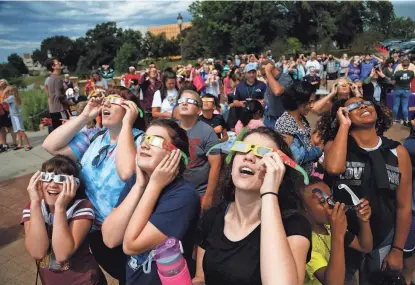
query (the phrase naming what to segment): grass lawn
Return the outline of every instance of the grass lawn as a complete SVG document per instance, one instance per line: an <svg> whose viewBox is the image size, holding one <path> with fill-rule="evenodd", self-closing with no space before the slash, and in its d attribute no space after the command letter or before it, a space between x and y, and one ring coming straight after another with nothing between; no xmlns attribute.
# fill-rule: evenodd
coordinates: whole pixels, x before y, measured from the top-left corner
<svg viewBox="0 0 415 285"><path fill-rule="evenodd" d="M41 86L39 85L44 85L45 79L46 81L46 76L42 75L38 75L40 76L31 76L23 78L23 81L26 86L28 86L34 83L35 84L35 88L39 88Z"/></svg>

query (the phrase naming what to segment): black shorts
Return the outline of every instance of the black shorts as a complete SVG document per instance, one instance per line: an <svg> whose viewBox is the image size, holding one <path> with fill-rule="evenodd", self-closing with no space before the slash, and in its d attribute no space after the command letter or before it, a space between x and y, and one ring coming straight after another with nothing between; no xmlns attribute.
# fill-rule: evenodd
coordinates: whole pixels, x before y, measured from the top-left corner
<svg viewBox="0 0 415 285"><path fill-rule="evenodd" d="M63 112L50 113L50 115L52 122L52 128L53 130L57 128L63 124L62 119L68 119L68 117L65 112L66 111L61 111Z"/></svg>
<svg viewBox="0 0 415 285"><path fill-rule="evenodd" d="M0 128L7 127L5 128L9 128L12 127L12 123L10 117L9 118L9 113L5 113L4 115L0 116Z"/></svg>

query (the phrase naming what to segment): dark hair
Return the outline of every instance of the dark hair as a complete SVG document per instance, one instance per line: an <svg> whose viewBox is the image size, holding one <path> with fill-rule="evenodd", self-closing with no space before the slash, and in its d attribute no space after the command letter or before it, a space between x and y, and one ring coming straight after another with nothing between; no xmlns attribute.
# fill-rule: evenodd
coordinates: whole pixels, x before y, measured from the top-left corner
<svg viewBox="0 0 415 285"><path fill-rule="evenodd" d="M232 68L227 77L230 79L232 79L232 78L236 71L236 70L240 69L239 68L235 66L233 67Z"/></svg>
<svg viewBox="0 0 415 285"><path fill-rule="evenodd" d="M95 82L95 80L93 76L95 74L97 74L99 76L100 80L102 80L102 76L101 75L98 71L94 71L93 73L92 71L91 77L94 82Z"/></svg>
<svg viewBox="0 0 415 285"><path fill-rule="evenodd" d="M195 85L191 82L186 81L182 83L179 90L179 94L178 99L180 98L184 91L188 90L192 91L197 92L197 87L196 89Z"/></svg>
<svg viewBox="0 0 415 285"><path fill-rule="evenodd" d="M287 111L293 111L299 109L300 105L308 103L313 92L313 87L311 83L304 81L295 81L289 88L285 90L284 94L281 97L282 103L284 107Z"/></svg>
<svg viewBox="0 0 415 285"><path fill-rule="evenodd" d="M300 211L304 210L303 197L302 193L305 185L304 186L303 178L297 171L289 167L286 167L286 171L279 191L279 205L284 215L288 215L294 211ZM227 205L235 200L235 186L232 180L232 165L234 160L234 156L230 163L224 167L223 171L221 171L220 179L218 184L219 186L215 194L214 205ZM252 134L259 134L267 137L273 140L278 146L280 150L293 159L293 156L289 147L281 135L269 128L265 127L259 127L248 132L242 137L242 141L248 136Z"/></svg>
<svg viewBox="0 0 415 285"><path fill-rule="evenodd" d="M202 94L201 98L213 98L214 100L214 104L217 108L218 107L220 106L218 97L215 96L211 94L207 93L203 95Z"/></svg>
<svg viewBox="0 0 415 285"><path fill-rule="evenodd" d="M392 63L393 65L394 63L394 62L392 58L388 58L385 62L385 66L387 67L388 65Z"/></svg>
<svg viewBox="0 0 415 285"><path fill-rule="evenodd" d="M106 91L107 96L108 95L118 95L123 98L130 101L134 102L143 112L144 117L140 118L138 115L133 125L133 128L136 128L145 131L147 126L146 121L144 110L141 108L139 98L127 88L122 86L114 86Z"/></svg>
<svg viewBox="0 0 415 285"><path fill-rule="evenodd" d="M337 134L339 127L337 117L337 112L339 108L344 106L347 100L338 100L333 103L331 110L323 114L320 118L317 123L317 128L319 132L324 144L331 140L334 140ZM392 126L392 113L390 109L373 101L372 102L374 105L375 110L377 114L377 119L375 125L376 133L380 136Z"/></svg>
<svg viewBox="0 0 415 285"><path fill-rule="evenodd" d="M75 196L74 199L79 199L86 198L85 192L85 188L83 182L80 178L80 171L79 167L75 161L70 158L62 155L58 155L46 161L42 164L41 171L44 172L52 172L56 174L72 175L80 180L80 184Z"/></svg>
<svg viewBox="0 0 415 285"><path fill-rule="evenodd" d="M162 83L160 89L161 101L162 101L166 98L167 94L167 90L168 92L166 85L167 80L172 79L174 79L176 84L175 88L177 91L176 75L174 72L167 71L163 73Z"/></svg>
<svg viewBox="0 0 415 285"><path fill-rule="evenodd" d="M245 107L242 108L242 110L240 118L241 121L243 126L246 127L253 118L256 113L259 113L260 116L262 116L264 109L262 105L259 101L255 100L250 100L245 103Z"/></svg>
<svg viewBox="0 0 415 285"><path fill-rule="evenodd" d="M189 158L189 142L187 134L185 130L179 127L177 123L172 120L168 119L156 119L151 122L149 127L154 126L159 126L167 129L173 145L179 149ZM180 163L179 174L181 176L186 168L183 158Z"/></svg>
<svg viewBox="0 0 415 285"><path fill-rule="evenodd" d="M56 58L55 57L47 59L46 60L44 64L46 66L47 70L53 72L53 68L54 62L55 60L60 61Z"/></svg>

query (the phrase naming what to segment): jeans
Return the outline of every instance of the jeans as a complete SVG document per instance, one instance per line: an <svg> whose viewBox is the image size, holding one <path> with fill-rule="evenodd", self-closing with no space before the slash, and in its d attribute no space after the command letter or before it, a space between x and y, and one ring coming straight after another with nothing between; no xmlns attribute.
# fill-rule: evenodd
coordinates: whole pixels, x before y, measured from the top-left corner
<svg viewBox="0 0 415 285"><path fill-rule="evenodd" d="M397 120L397 118L399 110L400 104L402 107L402 119L406 121L408 121L408 111L409 99L411 94L409 90L395 90L392 92L393 96L393 115L395 120Z"/></svg>
<svg viewBox="0 0 415 285"><path fill-rule="evenodd" d="M274 130L275 130L275 126L277 119L276 117L266 116L264 118L264 124L265 126Z"/></svg>

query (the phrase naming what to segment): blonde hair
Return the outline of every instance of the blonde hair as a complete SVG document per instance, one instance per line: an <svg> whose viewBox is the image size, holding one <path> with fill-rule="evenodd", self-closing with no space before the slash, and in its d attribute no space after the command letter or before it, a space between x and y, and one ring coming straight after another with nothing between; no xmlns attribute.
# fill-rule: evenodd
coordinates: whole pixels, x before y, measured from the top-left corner
<svg viewBox="0 0 415 285"><path fill-rule="evenodd" d="M4 99L8 98L9 96L13 96L15 97L15 101L18 107L21 107L22 102L21 99L20 94L17 89L16 87L12 86L8 86L4 91Z"/></svg>

